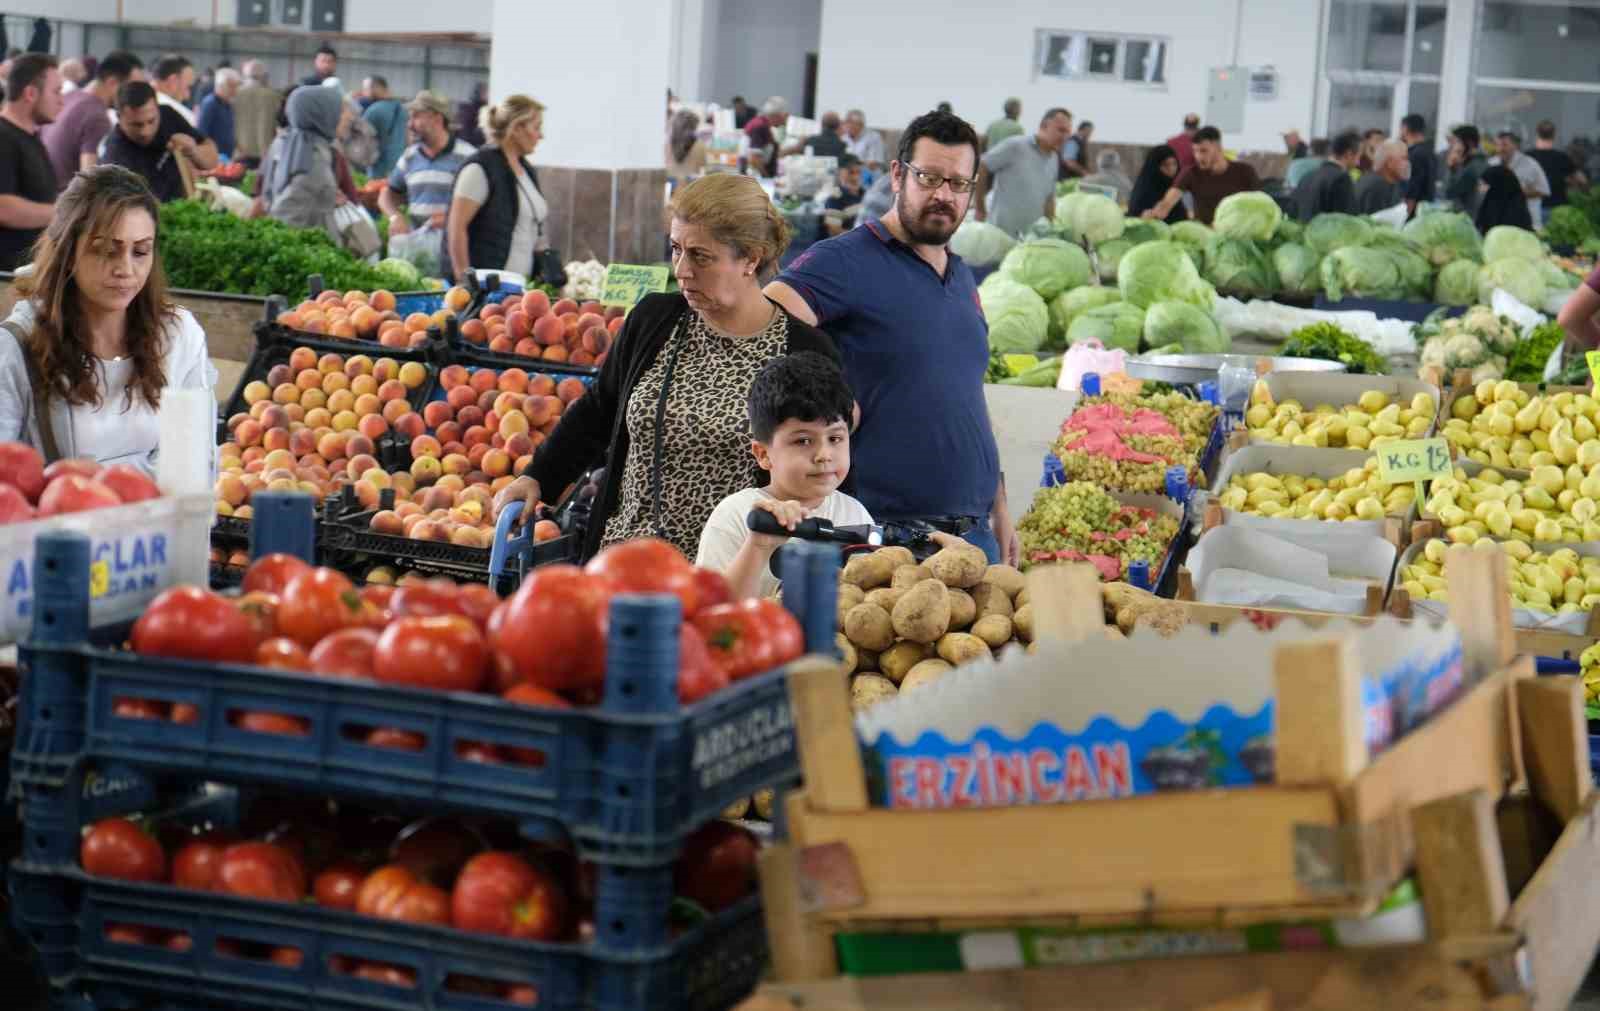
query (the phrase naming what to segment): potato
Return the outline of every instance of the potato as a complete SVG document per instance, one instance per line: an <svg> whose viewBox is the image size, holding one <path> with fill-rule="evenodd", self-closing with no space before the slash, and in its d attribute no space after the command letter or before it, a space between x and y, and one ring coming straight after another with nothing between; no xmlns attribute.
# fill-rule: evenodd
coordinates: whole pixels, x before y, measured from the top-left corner
<svg viewBox="0 0 1600 1011"><path fill-rule="evenodd" d="M1013 598L1013 607L1019 609L1028 604L1030 599L1028 587L1024 586L1022 590Z"/></svg>
<svg viewBox="0 0 1600 1011"><path fill-rule="evenodd" d="M932 656L932 650L924 644L903 639L879 655L879 669L883 675L898 684L912 667Z"/></svg>
<svg viewBox="0 0 1600 1011"><path fill-rule="evenodd" d="M856 676L851 682L851 706L853 711L859 712L887 699L893 698L898 692L896 685L888 679L876 673L864 673Z"/></svg>
<svg viewBox="0 0 1600 1011"><path fill-rule="evenodd" d="M936 578L919 582L899 600L892 611L892 633L900 637L923 643L933 643L946 633L950 624L951 608L946 586ZM883 646L874 648L886 649L889 644Z"/></svg>
<svg viewBox="0 0 1600 1011"><path fill-rule="evenodd" d="M855 669L858 658L857 649L842 632L836 634L836 645L841 655L841 663L845 670L850 671Z"/></svg>
<svg viewBox="0 0 1600 1011"><path fill-rule="evenodd" d="M1148 602L1157 598L1151 593L1121 581L1102 584L1102 595L1108 610L1114 613L1131 604Z"/></svg>
<svg viewBox="0 0 1600 1011"><path fill-rule="evenodd" d="M916 560L910 549L902 546L882 547L873 553L874 556L887 559L894 569L909 565L916 565Z"/></svg>
<svg viewBox="0 0 1600 1011"><path fill-rule="evenodd" d="M756 816L764 820L771 821L775 803L775 789L769 787L757 791L753 798L753 805Z"/></svg>
<svg viewBox="0 0 1600 1011"><path fill-rule="evenodd" d="M865 602L872 603L891 613L895 605L906 591L885 586L868 591L865 597Z"/></svg>
<svg viewBox="0 0 1600 1011"><path fill-rule="evenodd" d="M987 567L987 559L982 549L970 545L943 548L923 563L935 577L949 587L968 588L977 585L982 579Z"/></svg>
<svg viewBox="0 0 1600 1011"><path fill-rule="evenodd" d="M838 588L838 603L847 610L864 600L865 591L853 584L841 583Z"/></svg>
<svg viewBox="0 0 1600 1011"><path fill-rule="evenodd" d="M745 818L749 812L751 804L750 797L743 797L730 804L719 816L724 819L737 820Z"/></svg>
<svg viewBox="0 0 1600 1011"><path fill-rule="evenodd" d="M1023 604L1014 614L1012 620L1015 633L1018 639L1025 642L1032 642L1034 638L1034 629L1032 623L1032 617L1031 604Z"/></svg>
<svg viewBox="0 0 1600 1011"><path fill-rule="evenodd" d="M896 589L907 589L919 582L934 577L925 566L912 564L914 565L903 565L897 568L892 577L891 586Z"/></svg>
<svg viewBox="0 0 1600 1011"><path fill-rule="evenodd" d="M1125 633L1129 633L1136 627L1139 618L1145 614L1160 609L1166 602L1153 596L1143 598L1133 598L1118 608L1115 615L1115 624Z"/></svg>
<svg viewBox="0 0 1600 1011"><path fill-rule="evenodd" d="M966 590L947 588L951 609L950 630L962 630L968 628L978 616L977 606L972 597Z"/></svg>
<svg viewBox="0 0 1600 1011"><path fill-rule="evenodd" d="M882 557L876 553L853 555L845 565L842 578L845 583L853 584L867 590L888 584L892 577L894 567L887 558Z"/></svg>
<svg viewBox="0 0 1600 1011"><path fill-rule="evenodd" d="M1114 625L1107 625L1105 628L1105 637L1109 639L1124 640L1127 638L1118 627Z"/></svg>
<svg viewBox="0 0 1600 1011"><path fill-rule="evenodd" d="M942 659L932 658L919 663L908 671L901 682L900 691L908 691L936 680L947 672L952 669L951 665Z"/></svg>
<svg viewBox="0 0 1600 1011"><path fill-rule="evenodd" d="M1005 591L1014 602L1016 597L1026 590L1025 578L1019 570L1012 566L1001 564L991 564L986 569L983 582L992 584Z"/></svg>
<svg viewBox="0 0 1600 1011"><path fill-rule="evenodd" d="M999 614L989 614L979 619L972 627L971 631L973 635L982 640L991 648L997 649L1003 646L1012 639L1014 630L1012 618Z"/></svg>
<svg viewBox="0 0 1600 1011"><path fill-rule="evenodd" d="M938 641L937 650L940 658L955 666L974 660L992 657L988 644L976 636L968 633L956 632L945 635Z"/></svg>
<svg viewBox="0 0 1600 1011"><path fill-rule="evenodd" d="M970 591L976 606L978 617L994 614L1010 617L1015 611L1011 598L1002 588L987 582L981 582Z"/></svg>
<svg viewBox="0 0 1600 1011"><path fill-rule="evenodd" d="M1135 630L1148 629L1165 638L1170 638L1180 633L1187 623L1188 613L1186 608L1182 603L1164 601L1153 608L1144 611L1138 615L1134 625Z"/></svg>
<svg viewBox="0 0 1600 1011"><path fill-rule="evenodd" d="M894 643L895 633L888 612L878 605L864 602L853 607L846 615L844 623L845 634L855 645L877 652L887 648Z"/></svg>
<svg viewBox="0 0 1600 1011"><path fill-rule="evenodd" d="M857 661L854 669L856 673L869 672L878 672L879 653L858 647L857 652Z"/></svg>

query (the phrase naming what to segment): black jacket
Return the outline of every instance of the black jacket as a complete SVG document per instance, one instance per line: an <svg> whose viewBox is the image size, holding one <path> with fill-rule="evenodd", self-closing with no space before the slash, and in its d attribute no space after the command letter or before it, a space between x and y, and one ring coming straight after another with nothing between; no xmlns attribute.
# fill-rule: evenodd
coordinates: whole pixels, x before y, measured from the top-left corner
<svg viewBox="0 0 1600 1011"><path fill-rule="evenodd" d="M1355 213L1354 185L1347 169L1335 162L1326 161L1313 172L1302 180L1296 188L1291 198L1297 218L1301 223L1306 223L1320 213Z"/></svg>
<svg viewBox="0 0 1600 1011"><path fill-rule="evenodd" d="M568 408L548 439L540 445L524 474L538 481L546 501L554 501L588 470L605 464L606 477L589 517L583 557L592 557L598 550L607 521L618 504L629 444L624 410L640 377L649 369L681 321L692 312L680 293L646 295L630 312L600 372L597 382ZM788 320L788 352L816 351L839 360L833 342L825 333L790 316ZM678 382L693 382L694 376L678 376Z"/></svg>
<svg viewBox="0 0 1600 1011"><path fill-rule="evenodd" d="M533 261L523 264L507 264L520 209L518 183L502 150L497 146L481 148L463 163L457 174L468 165L477 164L482 168L490 185L487 200L467 226L468 256L473 267L492 270L509 269L528 277L535 274ZM450 278L456 278L469 264L452 264L446 237L441 262L451 264ZM522 164L535 191L539 189L538 176L532 164L524 157ZM445 235L449 231L447 209Z"/></svg>

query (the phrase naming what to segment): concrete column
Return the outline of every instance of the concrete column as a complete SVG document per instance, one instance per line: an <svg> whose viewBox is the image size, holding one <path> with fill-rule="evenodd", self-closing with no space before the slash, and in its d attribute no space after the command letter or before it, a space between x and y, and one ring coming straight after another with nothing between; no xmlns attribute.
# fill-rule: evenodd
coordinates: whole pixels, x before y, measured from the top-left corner
<svg viewBox="0 0 1600 1011"><path fill-rule="evenodd" d="M1471 121L1472 88L1471 82L1476 60L1475 45L1478 10L1477 0L1449 0L1441 72L1438 135L1441 139L1439 146L1444 147L1442 138L1452 126Z"/></svg>
<svg viewBox="0 0 1600 1011"><path fill-rule="evenodd" d="M586 0L582 3L535 4L520 0L494 0L490 84L491 101L519 92L544 103L544 138L533 157L550 211L547 233L551 244L566 260L595 258L605 262L654 262L663 258L665 105L677 33L673 15L679 4L644 0Z"/></svg>

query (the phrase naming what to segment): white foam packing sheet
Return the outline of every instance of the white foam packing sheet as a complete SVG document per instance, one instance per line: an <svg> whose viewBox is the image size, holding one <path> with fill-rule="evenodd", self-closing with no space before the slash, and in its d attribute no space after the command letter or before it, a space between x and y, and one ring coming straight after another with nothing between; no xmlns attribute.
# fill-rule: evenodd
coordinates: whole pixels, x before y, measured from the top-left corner
<svg viewBox="0 0 1600 1011"><path fill-rule="evenodd" d="M1188 562L1197 600L1205 603L1295 609L1359 615L1365 609L1368 586L1386 587L1395 559L1396 547L1381 538L1338 531L1341 524L1330 524L1325 546L1320 549L1237 526L1224 525L1208 531L1190 552Z"/></svg>
<svg viewBox="0 0 1600 1011"><path fill-rule="evenodd" d="M1372 454L1364 450L1329 449L1271 444L1254 444L1235 449L1224 457L1211 494L1215 500L1234 476L1262 473L1330 479L1363 467ZM1353 530L1365 537L1383 539L1386 520L1354 520L1336 521L1266 517L1224 508L1225 524L1235 524L1312 548L1341 545ZM1410 510L1402 520L1414 515Z"/></svg>
<svg viewBox="0 0 1600 1011"><path fill-rule="evenodd" d="M1550 614L1518 607L1512 602L1512 623L1517 628L1581 636L1587 633L1590 615L1583 611L1562 615ZM1536 543L1531 545L1535 552L1546 555L1564 548L1571 549L1581 557L1600 558L1600 543L1544 544ZM1423 554L1427 541L1419 541L1409 546L1400 558L1395 568L1390 594L1399 589L1405 580L1403 574L1405 568ZM1415 598L1410 601L1413 613L1437 620L1447 616L1448 602Z"/></svg>

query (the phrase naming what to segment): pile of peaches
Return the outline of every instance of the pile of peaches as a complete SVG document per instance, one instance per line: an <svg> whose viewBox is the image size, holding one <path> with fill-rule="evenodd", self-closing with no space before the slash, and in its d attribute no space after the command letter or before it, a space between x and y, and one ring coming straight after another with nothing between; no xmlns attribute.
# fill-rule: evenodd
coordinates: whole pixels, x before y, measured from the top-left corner
<svg viewBox="0 0 1600 1011"><path fill-rule="evenodd" d="M396 310L397 300L393 293L381 289L370 293L351 291L341 294L330 289L278 316L276 322L291 329L349 340L373 340L386 347L399 348L413 347L425 342L429 327L441 327L467 310L471 302L471 295L466 288L455 286L444 292L444 307L431 314L415 312L403 317Z"/></svg>
<svg viewBox="0 0 1600 1011"><path fill-rule="evenodd" d="M625 311L619 307L604 308L597 302L578 303L571 299L562 299L552 304L545 292L534 290L498 303L485 305L477 318L461 324L461 336L471 343L488 346L489 350L547 361L589 366L603 365L614 337L621 328Z"/></svg>

